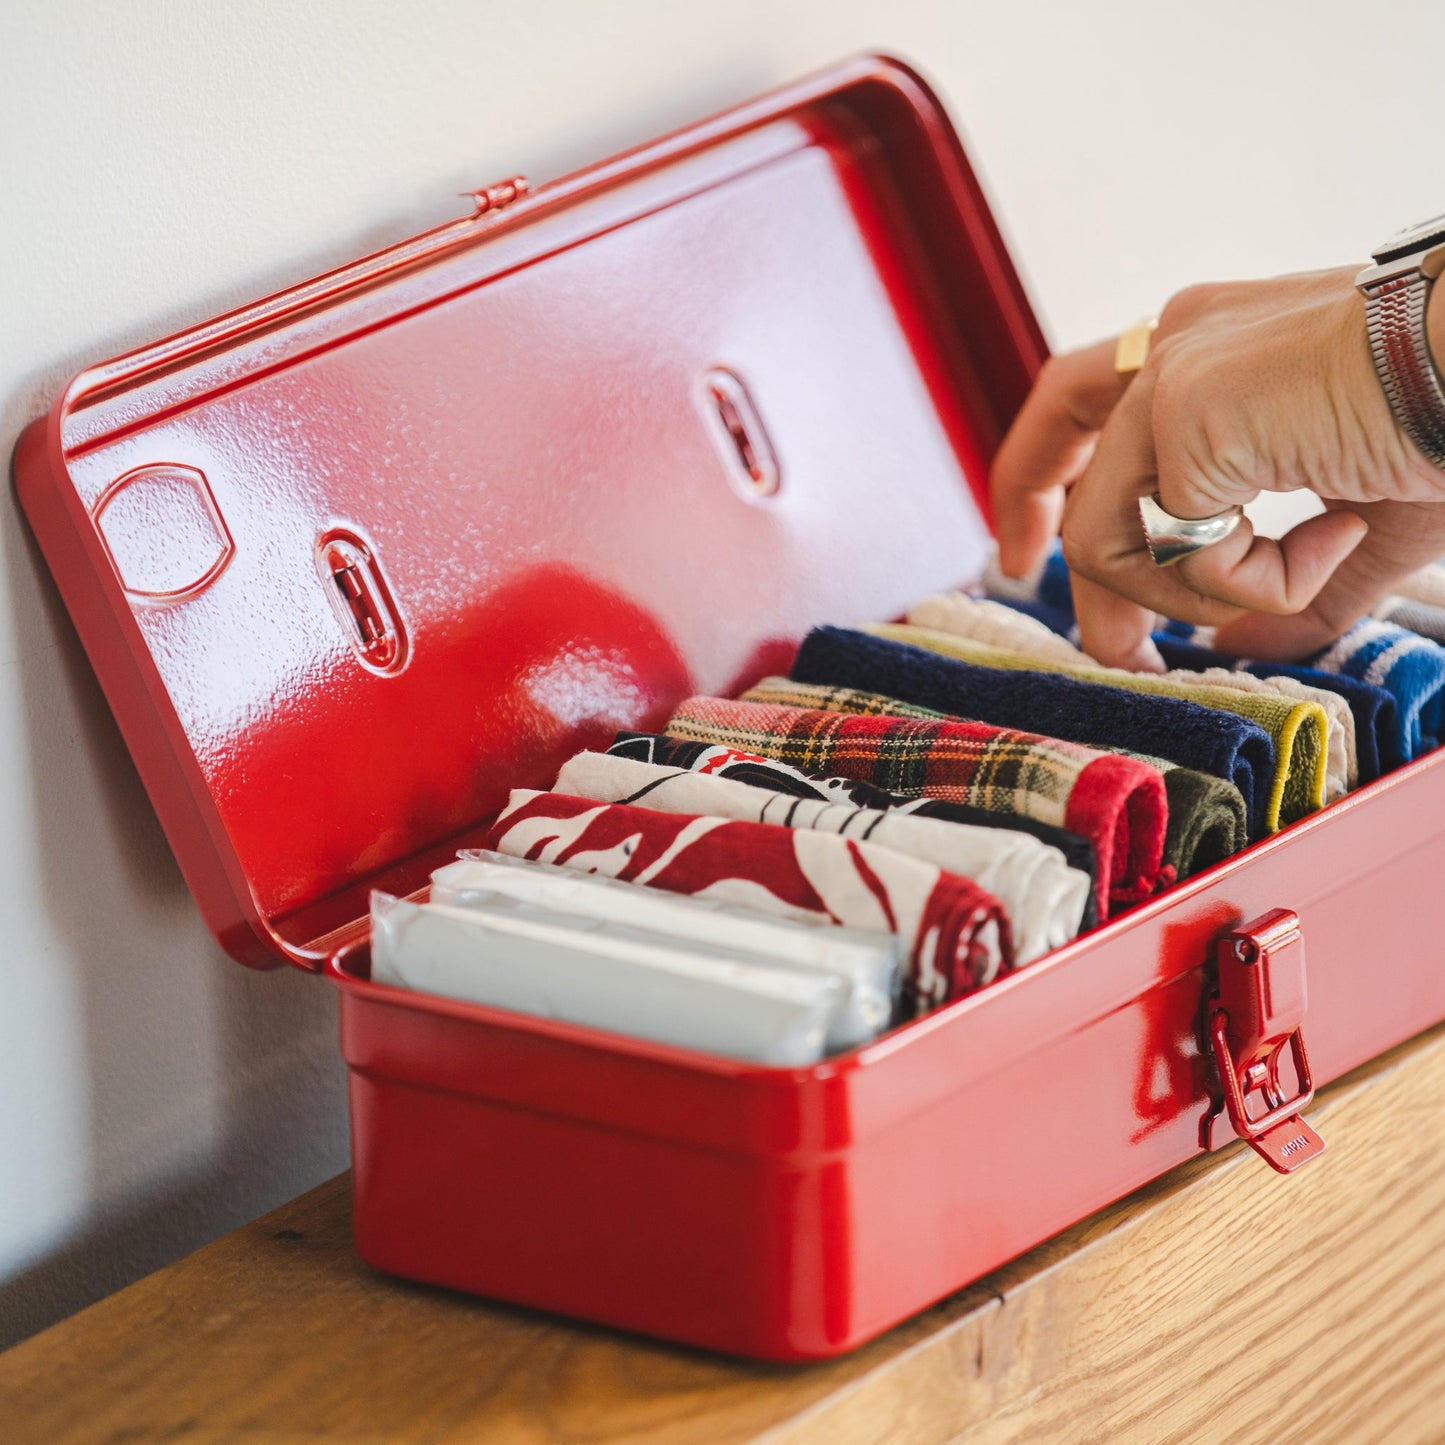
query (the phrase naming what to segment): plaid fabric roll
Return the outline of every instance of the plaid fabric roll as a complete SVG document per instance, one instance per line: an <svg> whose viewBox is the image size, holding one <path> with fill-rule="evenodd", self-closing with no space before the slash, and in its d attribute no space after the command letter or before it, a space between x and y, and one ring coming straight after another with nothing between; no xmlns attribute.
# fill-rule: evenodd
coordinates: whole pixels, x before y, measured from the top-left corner
<svg viewBox="0 0 1445 1445"><path fill-rule="evenodd" d="M1397 625L1368 618L1356 624L1335 643L1307 661L1308 666L1324 673L1344 675L1385 689L1394 697L1396 705L1396 744L1402 758L1408 760L1439 745L1442 737L1442 715L1445 711L1445 648Z"/></svg>
<svg viewBox="0 0 1445 1445"><path fill-rule="evenodd" d="M1166 827L1166 793L1159 772L1132 759L1026 733L968 722L860 715L702 697L685 700L667 727L669 734L772 757L800 768L858 778L893 792L958 801L1002 814L1029 817L1085 835L1094 845L1100 895L1112 913L1153 893L1173 877L1161 861Z"/></svg>
<svg viewBox="0 0 1445 1445"><path fill-rule="evenodd" d="M1264 831L1273 832L1323 807L1326 795L1328 718L1318 703L1256 695L1228 687L1198 685L1191 681L1100 667L1082 667L1028 657L947 634L900 624L871 624L866 631L979 666L1020 671L1044 671L1137 693L1174 698L1235 715L1260 725L1275 744L1275 771L1262 814Z"/></svg>
<svg viewBox="0 0 1445 1445"><path fill-rule="evenodd" d="M1079 834L1026 817L996 813L957 802L893 793L858 779L804 771L783 762L754 753L666 735L622 732L608 750L610 754L649 764L719 776L780 795L942 820L950 823L1000 833L1020 832L1060 852L1070 868L1089 878L1089 888L1080 928L1086 930L1098 924L1096 859L1091 842Z"/></svg>
<svg viewBox="0 0 1445 1445"><path fill-rule="evenodd" d="M485 848L513 856L562 865L684 894L697 894L786 916L804 917L898 935L907 955L901 996L903 1017L911 1017L965 995L1014 965L1009 924L998 901L971 881L895 851L833 834L700 815L676 814L552 793L516 789L485 839Z"/></svg>
<svg viewBox="0 0 1445 1445"><path fill-rule="evenodd" d="M1163 774L1167 800L1167 827L1162 861L1179 878L1187 877L1241 850L1248 842L1247 810L1241 792L1230 783L1161 758L1120 748L1099 746L1098 750L1130 756ZM857 689L803 683L780 677L763 680L742 696L747 701L857 713L960 719L959 714L947 714ZM911 650L864 634L851 634L838 630L838 637L858 639L851 666L866 666L866 654L882 649ZM796 660L805 670L818 660L816 641L823 630L816 630L805 642ZM934 666L930 683L943 692L948 680ZM1001 721L987 716L974 719L991 724ZM944 660L943 670L964 666ZM906 680L896 670L895 680Z"/></svg>

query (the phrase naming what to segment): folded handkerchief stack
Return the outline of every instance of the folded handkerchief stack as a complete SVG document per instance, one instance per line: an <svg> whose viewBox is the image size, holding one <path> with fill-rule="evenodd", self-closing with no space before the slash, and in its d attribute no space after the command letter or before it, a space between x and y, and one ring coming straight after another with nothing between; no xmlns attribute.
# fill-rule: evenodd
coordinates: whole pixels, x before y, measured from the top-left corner
<svg viewBox="0 0 1445 1445"><path fill-rule="evenodd" d="M1186 672L1182 680L1109 668L1080 666L1032 658L943 633L899 624L874 624L867 631L980 666L1008 669L1059 672L1074 678L1136 692L1191 701L1215 710L1231 713L1262 726L1275 745L1275 774L1265 805L1263 826L1272 832L1321 808L1325 800L1328 718L1318 703L1255 695L1233 688L1196 684Z"/></svg>
<svg viewBox="0 0 1445 1445"><path fill-rule="evenodd" d="M1368 783L1400 763L1396 704L1392 695L1382 689L1346 676L1330 674L1299 665L1246 659L1211 650L1173 633L1155 633L1154 642L1167 667L1174 671L1224 669L1237 674L1274 679L1290 679L1308 687L1336 695L1350 712L1353 728L1357 783Z"/></svg>
<svg viewBox="0 0 1445 1445"><path fill-rule="evenodd" d="M1433 667L1419 654L1396 675L1389 646L1363 634L1337 657L1334 648L1301 665L1235 658L1213 650L1212 631L1170 621L1154 639L1168 666L1174 669L1219 666L1265 678L1285 677L1339 695L1351 710L1355 723L1358 782L1368 782L1415 756L1433 735L1418 722L1421 713L1427 720L1439 709L1439 694L1432 684ZM1070 642L1077 642L1068 569L1057 546L1034 575L1021 581L1005 578L992 563L985 580L990 596L1027 614ZM1414 574L1396 589L1401 597L1433 607L1445 607L1445 564L1435 564Z"/></svg>
<svg viewBox="0 0 1445 1445"><path fill-rule="evenodd" d="M519 903L558 916L646 931L652 937L666 937L682 948L723 951L752 963L795 973L821 974L839 979L846 990L828 1027L827 1048L832 1052L857 1046L889 1026L895 1012L900 979L898 940L820 920L784 918L698 896L684 896L622 882L612 878L481 850L470 850L432 874L429 902L491 914Z"/></svg>
<svg viewBox="0 0 1445 1445"><path fill-rule="evenodd" d="M806 637L794 661L793 678L801 682L838 681L879 692L954 717L973 718L998 727L1024 727L1091 747L1116 747L1164 760L1219 781L1227 793L1204 789L1192 800L1170 798L1170 820L1195 839L1196 852L1179 840L1189 867L1195 870L1241 847L1232 818L1241 817L1251 836L1262 822L1275 767L1274 746L1256 723L1179 698L1152 697L1053 674L978 667L874 635L835 628L817 628ZM1190 816L1199 819L1199 827L1185 824Z"/></svg>
<svg viewBox="0 0 1445 1445"><path fill-rule="evenodd" d="M1070 868L1088 879L1089 886L1081 926L1090 929L1097 923L1097 870L1093 845L1083 836L1029 817L994 812L953 801L890 792L858 779L804 771L774 758L708 743L662 735L622 732L609 749L609 754L670 769L682 769L735 780L789 797L839 803L852 807L932 818L994 832L1023 833L1059 852Z"/></svg>
<svg viewBox="0 0 1445 1445"><path fill-rule="evenodd" d="M1124 752L1163 774L1169 818L1162 860L1178 877L1186 877L1239 851L1248 843L1247 815L1243 797L1232 784L1157 757L1100 745L1099 751ZM820 686L776 678L764 680L743 695L744 700L848 712L939 717L943 714L857 689ZM886 648L900 648L904 645L855 633L863 643ZM937 686L936 665L930 665L931 685ZM995 723L997 719L975 716L974 720ZM1031 674L1008 674L1012 677L1027 677Z"/></svg>
<svg viewBox="0 0 1445 1445"><path fill-rule="evenodd" d="M957 594L951 597L928 598L908 611L908 623L992 646L1000 646L1030 658L1081 668L1099 668L1099 664L1039 621L998 603L977 602ZM1244 674L1218 667L1204 670L1185 669L1178 675L1166 674L1166 680L1189 686L1224 686L1258 694L1320 704L1327 716L1325 801L1344 796L1357 783L1357 770L1354 719L1342 697L1291 677ZM1000 626L991 610L1013 615L1013 623Z"/></svg>
<svg viewBox="0 0 1445 1445"><path fill-rule="evenodd" d="M372 899L372 980L379 983L777 1067L804 1067L820 1060L846 991L842 980L823 972L789 972L745 954L625 924L601 922L502 899L479 910L407 902L378 893Z"/></svg>
<svg viewBox="0 0 1445 1445"><path fill-rule="evenodd" d="M789 829L715 817L664 813L630 805L604 804L563 794L516 790L486 837L487 849L686 894L698 894L790 917L814 917L899 937L907 957L900 997L905 1014L910 1017L968 993L1014 965L1008 922L998 901L970 881L893 850L828 833Z"/></svg>
<svg viewBox="0 0 1445 1445"><path fill-rule="evenodd" d="M594 800L639 805L672 813L697 814L827 832L890 848L971 880L999 900L1010 921L1017 964L1027 964L1078 935L1091 880L1067 866L1061 854L1023 833L968 827L944 821L870 809L843 802L795 798L724 777L641 762L613 754L583 752L563 766L556 783L557 791Z"/></svg>
<svg viewBox="0 0 1445 1445"><path fill-rule="evenodd" d="M1083 834L1094 845L1101 897L1112 912L1153 893L1171 878L1162 861L1166 824L1166 794L1159 772L1133 759L1019 731L970 722L867 716L700 697L684 701L666 728L669 734L774 757L803 769L855 777L894 792L954 800L1006 814L1030 817Z"/></svg>

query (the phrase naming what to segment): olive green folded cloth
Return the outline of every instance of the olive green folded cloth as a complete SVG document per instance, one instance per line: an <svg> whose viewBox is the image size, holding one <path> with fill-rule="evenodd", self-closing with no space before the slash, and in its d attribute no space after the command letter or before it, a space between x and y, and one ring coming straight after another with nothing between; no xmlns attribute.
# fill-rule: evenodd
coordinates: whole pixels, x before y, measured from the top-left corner
<svg viewBox="0 0 1445 1445"><path fill-rule="evenodd" d="M1161 759L1118 748L1099 748L1136 758L1163 773L1169 814L1162 861L1173 868L1176 878L1185 878L1241 850L1248 842L1246 807L1241 791L1230 782ZM940 712L858 689L795 682L780 676L765 679L743 695L743 700L830 711L936 719L948 716Z"/></svg>
<svg viewBox="0 0 1445 1445"><path fill-rule="evenodd" d="M1272 694L1256 694L1231 686L1195 685L1181 680L1099 666L1074 665L990 646L944 632L910 625L885 623L866 626L866 632L976 665L1006 670L1052 673L1136 692L1179 698L1254 721L1270 735L1276 749L1276 771L1268 793L1263 824L1271 833L1318 810L1326 801L1328 717L1319 702L1295 700Z"/></svg>

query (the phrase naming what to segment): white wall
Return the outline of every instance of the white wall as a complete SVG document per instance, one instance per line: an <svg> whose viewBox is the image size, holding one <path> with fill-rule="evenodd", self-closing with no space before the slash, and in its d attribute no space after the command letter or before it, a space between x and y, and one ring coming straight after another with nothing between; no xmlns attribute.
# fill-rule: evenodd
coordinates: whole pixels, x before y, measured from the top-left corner
<svg viewBox="0 0 1445 1445"><path fill-rule="evenodd" d="M0 0L0 444L6 449L78 366L155 337L464 210L456 192L519 169L544 179L859 48L885 46L921 62L953 104L1057 343L1074 344L1126 325L1187 281L1357 261L1383 232L1445 207L1439 112L1445 66L1445 6L1422 3L992 3L730 0L726 4L568 3L563 0L332 0L328 3L121 3ZM8 496L0 505L0 1276L0 1344L34 1329L345 1167L345 1109L330 990L300 975L251 975L225 960L204 933L43 567Z"/></svg>

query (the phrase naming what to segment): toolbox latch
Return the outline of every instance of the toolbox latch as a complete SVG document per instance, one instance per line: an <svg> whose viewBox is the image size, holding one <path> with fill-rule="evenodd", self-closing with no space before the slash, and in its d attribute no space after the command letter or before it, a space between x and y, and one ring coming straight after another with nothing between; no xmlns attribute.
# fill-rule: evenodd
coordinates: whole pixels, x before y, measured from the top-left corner
<svg viewBox="0 0 1445 1445"><path fill-rule="evenodd" d="M1304 942L1297 913L1278 908L1221 939L1218 950L1218 989L1206 1004L1206 1034L1222 1088L1222 1103L1203 1121L1203 1147L1215 1150L1234 1137L1242 1138L1277 1171L1288 1175L1323 1152L1326 1143L1300 1115L1313 1098L1313 1086L1302 1027L1306 998ZM1280 1074L1287 1054L1292 1067L1293 1083L1287 1086Z"/></svg>

